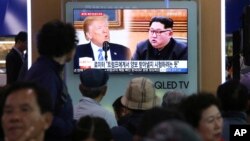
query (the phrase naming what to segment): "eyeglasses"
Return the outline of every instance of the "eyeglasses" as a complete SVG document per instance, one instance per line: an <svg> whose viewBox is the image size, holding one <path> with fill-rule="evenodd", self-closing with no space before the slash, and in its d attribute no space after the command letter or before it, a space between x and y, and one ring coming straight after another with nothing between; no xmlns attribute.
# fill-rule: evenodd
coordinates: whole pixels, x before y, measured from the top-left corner
<svg viewBox="0 0 250 141"><path fill-rule="evenodd" d="M158 36L159 36L163 33L169 31L173 31L169 29L167 30L155 30L149 29L149 32L152 36L154 33Z"/></svg>

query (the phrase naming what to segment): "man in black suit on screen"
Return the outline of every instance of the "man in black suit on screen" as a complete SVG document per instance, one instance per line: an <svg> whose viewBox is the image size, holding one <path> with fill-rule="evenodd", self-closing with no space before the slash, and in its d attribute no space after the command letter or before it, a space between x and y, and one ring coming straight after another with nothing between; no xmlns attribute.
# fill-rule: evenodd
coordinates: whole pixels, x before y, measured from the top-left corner
<svg viewBox="0 0 250 141"><path fill-rule="evenodd" d="M93 61L105 61L120 60L130 60L131 56L131 54L130 49L122 45L117 44L113 43L109 43L110 37L109 29L108 24L108 16L104 14L100 15L97 15L89 16L84 19L83 26L84 33L87 40L90 40L90 42L86 44L79 45L77 48L76 53L74 59L74 69L78 69L80 68L79 63L79 59L84 57L85 59L87 58ZM106 46L104 45L106 42ZM106 48L106 53L105 51Z"/></svg>
<svg viewBox="0 0 250 141"><path fill-rule="evenodd" d="M172 19L170 18L165 17L161 16L157 16L152 18L149 24L148 39L140 42L137 45L135 53L133 55L132 60L187 60L188 58L188 49L187 44L180 42L173 38L173 25L174 23Z"/></svg>

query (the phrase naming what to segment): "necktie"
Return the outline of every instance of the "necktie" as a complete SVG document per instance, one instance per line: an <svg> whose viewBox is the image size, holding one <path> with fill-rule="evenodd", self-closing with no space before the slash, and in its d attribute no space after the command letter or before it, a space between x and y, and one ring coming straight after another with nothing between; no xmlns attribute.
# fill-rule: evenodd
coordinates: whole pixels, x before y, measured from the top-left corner
<svg viewBox="0 0 250 141"><path fill-rule="evenodd" d="M98 50L99 54L98 55L98 61L104 61L104 58L102 54L103 49L101 48L99 49Z"/></svg>

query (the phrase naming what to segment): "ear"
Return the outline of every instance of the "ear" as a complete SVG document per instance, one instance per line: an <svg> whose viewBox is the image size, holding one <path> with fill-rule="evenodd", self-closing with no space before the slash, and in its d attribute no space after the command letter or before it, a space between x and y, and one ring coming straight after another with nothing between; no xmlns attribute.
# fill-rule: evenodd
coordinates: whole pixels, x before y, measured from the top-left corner
<svg viewBox="0 0 250 141"><path fill-rule="evenodd" d="M169 34L169 36L173 36L173 31L170 31Z"/></svg>
<svg viewBox="0 0 250 141"><path fill-rule="evenodd" d="M86 32L86 36L87 40L91 40L92 38L92 34L91 34L88 32Z"/></svg>
<svg viewBox="0 0 250 141"><path fill-rule="evenodd" d="M53 116L51 112L47 112L43 114L44 120L44 128L45 130L49 128L53 120Z"/></svg>
<svg viewBox="0 0 250 141"><path fill-rule="evenodd" d="M82 95L84 92L83 91L84 89L82 84L79 84L79 89Z"/></svg>
<svg viewBox="0 0 250 141"><path fill-rule="evenodd" d="M129 114L130 113L132 112L127 108L125 107L121 107L121 116L124 116Z"/></svg>
<svg viewBox="0 0 250 141"><path fill-rule="evenodd" d="M103 86L103 87L101 92L104 97L106 94L107 89L107 85Z"/></svg>

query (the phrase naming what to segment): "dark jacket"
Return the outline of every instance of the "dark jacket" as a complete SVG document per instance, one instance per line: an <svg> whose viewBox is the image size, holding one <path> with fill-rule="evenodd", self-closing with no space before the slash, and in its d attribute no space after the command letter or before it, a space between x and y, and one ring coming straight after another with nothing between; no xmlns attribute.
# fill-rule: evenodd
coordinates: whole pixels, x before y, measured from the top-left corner
<svg viewBox="0 0 250 141"><path fill-rule="evenodd" d="M110 43L109 44L111 55L111 59L114 60L130 60L131 56L131 54L130 49L124 46L118 44ZM79 58L82 57L92 57L94 61L94 54L90 43L87 44L79 45L76 50L76 51L74 59L74 69L79 69Z"/></svg>
<svg viewBox="0 0 250 141"><path fill-rule="evenodd" d="M19 54L13 47L7 55L6 58L6 68L7 80L7 84L11 84L17 80L18 78L19 73L21 68L23 64L23 60L20 54Z"/></svg>
<svg viewBox="0 0 250 141"><path fill-rule="evenodd" d="M132 58L132 60L187 60L188 58L188 49L186 44L178 42L174 39L172 38L168 44L160 51L152 47L152 46L148 39L137 44L136 50Z"/></svg>
<svg viewBox="0 0 250 141"><path fill-rule="evenodd" d="M60 76L63 70L63 66L57 63L51 59L41 55L28 71L25 76L24 80L27 81L33 81L37 83L44 88L49 91L52 97L53 115L53 119L52 124L46 133L45 140L46 141L70 141L71 139L71 135L74 127L73 116L73 107L71 98L69 94L66 86L64 82Z"/></svg>

